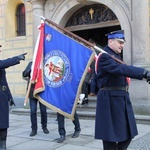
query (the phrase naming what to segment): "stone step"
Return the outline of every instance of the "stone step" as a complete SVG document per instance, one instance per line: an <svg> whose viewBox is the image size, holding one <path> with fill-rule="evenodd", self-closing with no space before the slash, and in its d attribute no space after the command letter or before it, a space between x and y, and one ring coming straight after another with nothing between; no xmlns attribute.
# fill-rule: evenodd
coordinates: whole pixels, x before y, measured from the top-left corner
<svg viewBox="0 0 150 150"><path fill-rule="evenodd" d="M96 111L96 104L87 104L89 105L86 104L84 105L77 105L77 111L81 111L94 112Z"/></svg>
<svg viewBox="0 0 150 150"><path fill-rule="evenodd" d="M94 111L90 112L92 111L78 111L77 109L77 112L79 116L79 118L86 119L95 119L95 112ZM29 117L30 113L30 109L28 108L14 108L16 109L11 109L11 113L13 114L22 115L28 115ZM52 110L48 109L47 108L47 113L48 117L56 117L56 112ZM37 115L40 116L40 111L38 108L37 113Z"/></svg>
<svg viewBox="0 0 150 150"><path fill-rule="evenodd" d="M96 96L90 96L88 97L89 101L88 104L82 105L81 104L77 105L77 112L80 118L85 119L95 119L96 102ZM28 105L26 107L20 106L22 107L12 107L11 109L11 113L15 114L26 115L30 115L30 111L29 102ZM56 112L48 108L47 110L48 116L49 117L56 117ZM38 107L37 114L40 115L40 111Z"/></svg>
<svg viewBox="0 0 150 150"><path fill-rule="evenodd" d="M87 111L88 112L92 111L93 112L94 111L95 113L96 107L96 96L89 96L88 99L88 104L83 104L85 105L79 104L77 106L77 110L80 111Z"/></svg>
<svg viewBox="0 0 150 150"><path fill-rule="evenodd" d="M78 110L77 112L79 116L79 119L82 119L95 120L95 114L94 110L93 112L89 111L91 112L87 111L80 111ZM11 113L13 114L22 115L26 115L30 116L30 110L29 108L25 109L27 108L14 108L16 109L11 109ZM142 115L135 115L136 121L137 123L144 124L149 124L150 126L150 116ZM47 110L48 118L54 117L52 118L54 118L58 117L56 116L56 112L49 109ZM37 113L37 115L40 116L40 111L38 108Z"/></svg>
<svg viewBox="0 0 150 150"><path fill-rule="evenodd" d="M89 101L89 104L87 105L77 105L77 112L79 116L80 119L90 119L88 120L93 119L91 120L95 119L96 105L96 96L90 96L88 97ZM23 108L12 107L10 111L12 112L10 113L21 115L30 115L30 111L29 106L27 106ZM141 123L150 124L150 116L145 114L140 114L140 116L137 112L135 115L135 116L137 123ZM50 109L47 109L48 117L55 117L56 119L56 112ZM39 117L40 115L40 111L38 108L37 113ZM21 104L20 106L22 107ZM20 99L19 100L20 102Z"/></svg>

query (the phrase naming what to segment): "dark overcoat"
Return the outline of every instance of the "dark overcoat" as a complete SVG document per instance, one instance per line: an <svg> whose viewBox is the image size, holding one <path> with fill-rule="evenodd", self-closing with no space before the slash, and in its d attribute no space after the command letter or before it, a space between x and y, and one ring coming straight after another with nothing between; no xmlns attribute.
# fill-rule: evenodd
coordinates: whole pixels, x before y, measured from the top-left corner
<svg viewBox="0 0 150 150"><path fill-rule="evenodd" d="M9 127L9 100L13 98L12 97L7 81L6 77L6 73L5 69L9 67L20 63L20 58L19 60L17 56L16 57L10 58L4 60L0 60L0 129L5 129ZM2 91L2 87L6 86L4 87L6 87L5 91L4 88Z"/></svg>
<svg viewBox="0 0 150 150"><path fill-rule="evenodd" d="M122 90L100 90L101 88L106 87L120 87L124 87L128 85L128 83L126 77L129 77L137 79L142 80L143 78L144 69L143 68L131 66L124 64L119 63L115 61L112 57L107 54L103 54L98 58L97 69L98 69L97 76L97 82L99 90L97 96L96 118L95 127L95 137L96 139L100 139L108 141L117 142L123 141L133 137L137 135L137 128L133 111L128 91ZM107 46L103 49L110 54L115 56L116 58L121 59L119 55L118 55L112 50Z"/></svg>

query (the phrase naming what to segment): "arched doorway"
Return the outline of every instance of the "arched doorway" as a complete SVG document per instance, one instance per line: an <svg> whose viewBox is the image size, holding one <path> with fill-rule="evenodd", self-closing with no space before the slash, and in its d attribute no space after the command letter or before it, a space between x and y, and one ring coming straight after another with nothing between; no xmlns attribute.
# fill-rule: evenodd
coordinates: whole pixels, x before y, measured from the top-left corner
<svg viewBox="0 0 150 150"><path fill-rule="evenodd" d="M86 5L75 12L70 18L66 24L66 28L74 33L87 40L91 38L100 46L103 47L107 44L107 37L105 37L105 34L115 30L120 30L121 28L118 20L115 14L106 6L102 4L95 4L91 5Z"/></svg>

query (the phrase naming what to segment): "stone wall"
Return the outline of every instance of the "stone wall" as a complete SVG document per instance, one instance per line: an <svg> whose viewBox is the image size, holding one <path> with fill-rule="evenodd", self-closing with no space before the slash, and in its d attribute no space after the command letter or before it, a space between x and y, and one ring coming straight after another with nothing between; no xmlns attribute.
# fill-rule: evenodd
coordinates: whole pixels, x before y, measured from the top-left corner
<svg viewBox="0 0 150 150"><path fill-rule="evenodd" d="M32 8L31 4L27 2L25 3L24 2L24 0L0 0L0 43L2 46L0 55L0 59L4 59L27 52L28 53L26 56L26 61L21 61L21 64L6 69L7 74L7 78L10 88L11 91L14 97L17 96L24 96L26 92L26 83L27 82L22 79L22 72L25 68L29 61L31 61L33 54L33 27L32 12ZM15 14L15 10L16 6L21 3L25 4L26 10L26 36L16 36L15 31L16 33Z"/></svg>

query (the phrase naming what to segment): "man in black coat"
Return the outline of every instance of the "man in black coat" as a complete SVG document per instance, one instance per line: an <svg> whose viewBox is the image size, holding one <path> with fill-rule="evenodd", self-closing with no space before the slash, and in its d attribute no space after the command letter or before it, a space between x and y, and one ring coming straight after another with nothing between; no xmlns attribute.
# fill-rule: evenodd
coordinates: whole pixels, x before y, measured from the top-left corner
<svg viewBox="0 0 150 150"><path fill-rule="evenodd" d="M123 30L118 30L120 31L115 31L108 34L108 45L104 49L108 54L104 53L99 55L96 63L97 81L98 86L99 90L97 96L96 118L95 127L95 139L102 139L103 143L104 150L126 150L133 137L137 135L137 128L131 102L129 96L128 88L129 86L129 79L128 77L141 80L145 78L149 84L150 82L150 72L142 68L124 64L117 61L112 57L114 57L121 61L120 53L121 54L124 45L125 39Z"/></svg>
<svg viewBox="0 0 150 150"><path fill-rule="evenodd" d="M37 133L38 126L37 123L37 107L38 101L39 103L40 110L41 116L41 122L42 128L44 133L47 134L49 133L49 130L47 128L47 107L40 102L35 97L33 97L34 88L35 84L31 84L30 93L29 92L30 108L30 112L31 126L32 130L30 134L30 136L35 136ZM28 78L28 83L29 85L31 71L32 63L33 62L29 62L27 66L23 72L22 74L23 78Z"/></svg>
<svg viewBox="0 0 150 150"><path fill-rule="evenodd" d="M21 55L10 58L4 60L0 60L0 150L6 150L7 131L7 130L9 127L9 103L11 106L16 104L14 102L9 88L6 77L6 73L5 69L12 66L19 64L21 60L25 60L25 58L26 52L25 54L21 54Z"/></svg>

